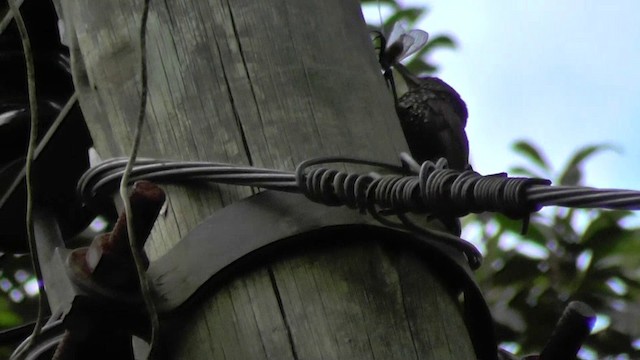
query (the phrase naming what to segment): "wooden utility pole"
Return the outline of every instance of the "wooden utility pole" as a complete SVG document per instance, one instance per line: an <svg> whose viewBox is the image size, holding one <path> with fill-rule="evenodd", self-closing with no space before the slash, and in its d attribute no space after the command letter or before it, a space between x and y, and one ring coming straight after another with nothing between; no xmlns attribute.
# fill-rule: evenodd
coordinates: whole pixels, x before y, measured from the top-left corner
<svg viewBox="0 0 640 360"><path fill-rule="evenodd" d="M361 14L358 0L301 0L166 1L152 0L148 28L149 101L140 156L189 160L203 160L291 170L302 160L325 155L342 155L398 163L398 154L407 148ZM164 329L163 347L171 359L473 359L473 351L455 299L418 256L403 250L391 250L375 242L360 241L337 246L310 249L235 276L204 300L186 310L180 329ZM74 81L95 146L103 158L125 156L130 150L140 95L138 28L140 23L141 1L60 0L60 7L71 52ZM230 186L171 186L166 186L169 210L158 221L146 248L152 260L159 258L212 212L252 194L253 189Z"/></svg>

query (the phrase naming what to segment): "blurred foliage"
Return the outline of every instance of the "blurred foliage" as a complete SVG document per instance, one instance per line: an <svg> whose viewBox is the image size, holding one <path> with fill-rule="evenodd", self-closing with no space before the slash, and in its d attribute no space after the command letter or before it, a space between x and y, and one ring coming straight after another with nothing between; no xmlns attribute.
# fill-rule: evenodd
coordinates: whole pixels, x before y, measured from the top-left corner
<svg viewBox="0 0 640 360"><path fill-rule="evenodd" d="M28 285L32 285L32 291L36 291L35 278L32 272L30 256L26 254L20 255L6 254L0 254L0 332L16 327L35 320L37 316L38 303L38 299L33 292L31 294L25 289ZM67 242L70 247L76 247L87 246L92 238L97 235L97 231L90 227ZM22 340L16 343L12 343L0 344L0 359L8 359L13 350ZM100 231L110 230L113 225L104 223L105 228Z"/></svg>
<svg viewBox="0 0 640 360"><path fill-rule="evenodd" d="M24 324L25 320L35 319L37 311L37 298L28 295L24 289L24 285L33 278L31 271L31 266L30 257L26 256L7 254L2 254L0 257L0 331ZM0 346L0 359L8 358L16 344L1 344L5 346Z"/></svg>
<svg viewBox="0 0 640 360"><path fill-rule="evenodd" d="M585 210L558 208L548 208L532 215L528 233L524 236L520 235L522 223L494 213L466 217L465 223L467 227L478 231L486 249L485 265L478 271L478 277L494 316L500 341L515 344L519 354L536 353L542 349L566 305L573 300L580 300L590 305L598 314L600 329L588 339L581 356L590 359L621 355L625 358L640 358L640 351L633 347L634 340L640 338L640 305L636 304L640 294L640 274L637 257L640 252L640 229L622 225L631 219L633 213L625 211ZM584 166L588 159L602 151L612 149L611 145L591 145L577 150L560 171L554 171L546 157L534 144L522 141L514 144L514 150L526 159L526 164L510 169L510 174L551 179L555 185L584 185ZM429 12L426 7L407 7L394 0L362 0L363 7L374 8L376 12L388 14L380 26L386 35L396 21L404 21L410 29ZM436 49L457 47L451 36L430 34L430 42L406 65L415 73L431 73L437 71L437 65L430 62L429 57ZM381 29L370 25L372 31Z"/></svg>
<svg viewBox="0 0 640 360"><path fill-rule="evenodd" d="M532 215L528 233L520 236L521 223L500 215L484 214L474 217L465 224L478 229L486 247L485 265L478 271L478 277L497 324L498 337L501 341L518 343L521 348L520 354L540 352L565 307L570 301L579 300L591 306L605 323L605 327L589 337L584 348L586 358L588 352L600 358L622 354L635 358L640 357L640 351L633 347L632 342L640 336L640 307L636 304L640 296L640 271L637 265L640 252L640 229L626 227L622 224L634 214L629 211L584 210L560 208L549 208ZM529 164L511 169L509 173L552 179L555 185L584 185L583 166L590 157L611 147L606 145L593 145L577 150L561 170L554 172L543 153L532 144L522 141L515 144L514 149L527 160Z"/></svg>
<svg viewBox="0 0 640 360"><path fill-rule="evenodd" d="M26 255L1 254L0 259L0 330L12 327L23 323L24 319L28 319L35 318L37 310L34 306L38 303L36 298L28 295L24 287L28 281L34 279L31 269L30 257Z"/></svg>

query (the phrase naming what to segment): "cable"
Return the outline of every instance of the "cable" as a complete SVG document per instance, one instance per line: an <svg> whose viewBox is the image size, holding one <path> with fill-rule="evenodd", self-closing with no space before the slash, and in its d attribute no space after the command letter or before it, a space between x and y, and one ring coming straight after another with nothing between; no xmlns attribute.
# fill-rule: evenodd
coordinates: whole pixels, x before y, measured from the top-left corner
<svg viewBox="0 0 640 360"><path fill-rule="evenodd" d="M39 141L34 154L34 159L37 159L66 118L69 113L77 101L77 93L74 92L60 111L54 121ZM26 167L21 170L21 171L16 177L11 185L7 189L4 194L0 199L0 206L2 206L22 182L26 173Z"/></svg>
<svg viewBox="0 0 640 360"><path fill-rule="evenodd" d="M640 210L640 192L631 190L607 189L599 189L587 187L576 187L568 186L546 187L534 186L527 190L527 194L529 199L544 206L553 205L568 207L587 208L600 207L598 208L629 210Z"/></svg>
<svg viewBox="0 0 640 360"><path fill-rule="evenodd" d="M366 211L368 201L363 191L368 185L377 189L371 199L378 205L400 211L423 213L442 213L457 216L488 211L504 213L515 218L520 218L544 206L640 210L640 192L632 190L605 189L577 186L551 186L549 180L518 177L509 177L503 173L483 176L473 171L458 172L447 168L444 160L436 163L426 162L420 165L403 153L402 160L404 167L372 161L342 157L327 157L308 160L301 163L294 172L222 163L164 160L144 158L138 159L132 169L130 182L146 179L162 183L201 181L259 187L281 191L305 193L310 199L330 205L338 204ZM84 202L90 204L97 198L104 197L114 190L115 182L121 178L126 160L122 158L109 159L86 171L78 183L77 192ZM396 173L385 175L363 174L353 174L323 167L307 170L311 167L337 162L372 166Z"/></svg>
<svg viewBox="0 0 640 360"><path fill-rule="evenodd" d="M140 62L141 84L141 94L140 105L132 149L123 174L120 184L120 193L125 209L128 236L131 250L137 271L142 296L150 319L151 331L150 347L148 358L153 359L158 346L159 322L157 311L154 304L148 279L146 275L146 271L142 257L138 250L137 241L135 234L131 205L128 194L127 187L132 169L135 163L141 140L142 126L143 128L148 92L148 78L146 62L146 32L150 0L144 0L140 29L140 47L141 53Z"/></svg>
<svg viewBox="0 0 640 360"><path fill-rule="evenodd" d="M32 265L37 279L39 292L38 301L38 312L32 335L31 335L27 345L23 351L14 352L11 358L21 359L23 355L36 341L42 329L45 310L45 303L43 298L44 290L44 285L42 281L42 270L39 263L37 247L35 241L33 213L33 187L32 170L36 147L38 127L38 113L35 83L35 75L33 55L27 30L18 5L15 0L8 0L9 6L15 20L20 35L24 53L27 73L29 105L31 121L28 148L25 163L25 172L27 197L26 216L27 237L30 251Z"/></svg>
<svg viewBox="0 0 640 360"><path fill-rule="evenodd" d="M471 170L461 172L449 169L445 159L440 159L435 163L429 161L419 164L408 154L400 154L402 166L374 161L344 157L324 157L307 160L300 163L294 172L221 163L144 159L137 159L131 170L130 182L143 179L167 183L201 181L259 187L273 190L302 193L310 200L330 206L346 206L369 214L382 224L423 234L450 244L467 255L470 265L474 268L480 265L480 253L470 243L453 235L416 225L405 213L429 214L441 218L461 217L470 213L499 212L515 219L523 219L523 233L527 230L529 215L544 206L595 207L614 209L640 210L640 192L630 190L598 189L575 186L552 187L549 180L520 177L509 177L504 173L483 176ZM104 198L114 190L114 183L121 178L126 161L120 157L103 162L84 173L78 184L77 191L84 202L90 205L100 198ZM329 163L340 163L372 166L392 174L380 175L376 173L350 173L325 167ZM398 221L390 220L390 216L396 216Z"/></svg>
<svg viewBox="0 0 640 360"><path fill-rule="evenodd" d="M285 171L219 163L145 159L138 158L132 170L129 184L142 179L159 182L178 182L201 181L217 182L229 184L251 184L258 183L260 187L282 191L299 192L293 174ZM78 183L77 191L80 198L90 205L94 203L95 198L103 199L116 188L122 176L124 166L128 160L121 158L115 158L103 162L84 173Z"/></svg>
<svg viewBox="0 0 640 360"><path fill-rule="evenodd" d="M4 31L9 25L11 21L14 17L14 12L10 7L0 22L0 33L1 35ZM14 0L17 7L19 9L24 1L25 0Z"/></svg>
<svg viewBox="0 0 640 360"><path fill-rule="evenodd" d="M33 329L35 325L35 322L29 322L21 325L6 329L0 330L0 345L5 346L9 345L15 342L24 340L26 336L27 337L32 334Z"/></svg>
<svg viewBox="0 0 640 360"><path fill-rule="evenodd" d="M39 359L43 352L57 345L60 341L64 332L63 320L59 319L53 320L50 319L43 327L41 336L38 341L34 346L30 345L30 340L27 339L17 346L14 353L19 352L21 357L27 357L30 359ZM33 323L28 325L33 326Z"/></svg>

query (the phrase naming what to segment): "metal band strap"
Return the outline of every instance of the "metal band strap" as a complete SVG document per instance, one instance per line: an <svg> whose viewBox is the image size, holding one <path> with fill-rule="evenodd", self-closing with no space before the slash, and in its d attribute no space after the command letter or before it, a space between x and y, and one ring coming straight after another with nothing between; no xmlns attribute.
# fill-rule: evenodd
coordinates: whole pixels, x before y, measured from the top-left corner
<svg viewBox="0 0 640 360"><path fill-rule="evenodd" d="M179 307L192 297L205 285L220 283L225 279L224 273L234 272L238 266L251 265L250 260L270 252L276 246L304 240L305 234L326 229L344 228L346 232L366 228L392 235L386 237L419 249L421 255L445 281L446 285L464 293L465 320L478 359L497 359L497 349L492 317L465 258L459 251L426 237L382 226L372 218L345 207L331 207L311 202L302 195L280 192L266 191L230 205L216 212L195 228L166 254L151 263L148 274L157 295L156 304L160 312L167 313Z"/></svg>

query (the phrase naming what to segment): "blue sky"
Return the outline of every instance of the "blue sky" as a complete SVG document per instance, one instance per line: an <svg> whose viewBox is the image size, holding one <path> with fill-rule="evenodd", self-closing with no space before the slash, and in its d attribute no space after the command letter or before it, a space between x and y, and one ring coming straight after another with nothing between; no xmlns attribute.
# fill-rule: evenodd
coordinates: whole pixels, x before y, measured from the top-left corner
<svg viewBox="0 0 640 360"><path fill-rule="evenodd" d="M590 144L608 143L619 147L619 152L609 151L597 155L586 163L586 183L591 186L640 190L640 15L640 0L597 1L503 0L406 0L404 4L416 6L428 5L431 10L418 27L432 34L447 33L455 37L459 45L456 51L442 50L434 54L433 60L441 66L438 76L456 88L468 105L470 115L467 127L472 163L477 171L484 174L504 171L521 163L521 159L510 148L517 139L529 139L544 150L555 169L560 168L577 148ZM596 327L605 328L609 321L600 315ZM639 211L629 225L640 225ZM586 352L583 358L596 358Z"/></svg>
<svg viewBox="0 0 640 360"><path fill-rule="evenodd" d="M503 171L521 162L510 146L518 139L530 139L543 149L556 169L563 165L574 150L587 144L606 143L617 145L621 152L611 151L594 156L586 168L587 182L590 186L619 188L640 189L640 21L640 1L627 0L606 2L584 1L443 0L428 0L427 4L431 10L418 27L432 34L447 33L455 37L459 45L456 51L442 50L434 54L433 60L440 65L439 76L457 89L467 103L470 114L467 128L471 149L471 159L475 169L485 174ZM421 6L425 1L404 1L404 4Z"/></svg>

